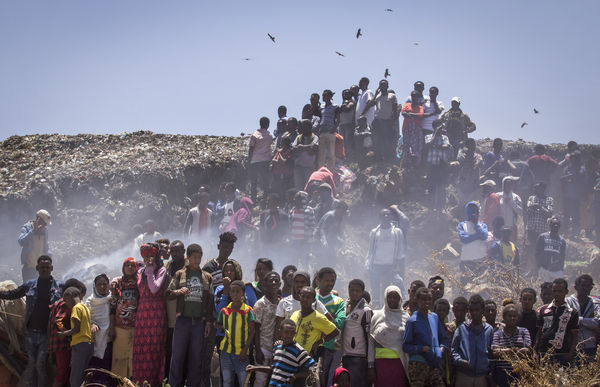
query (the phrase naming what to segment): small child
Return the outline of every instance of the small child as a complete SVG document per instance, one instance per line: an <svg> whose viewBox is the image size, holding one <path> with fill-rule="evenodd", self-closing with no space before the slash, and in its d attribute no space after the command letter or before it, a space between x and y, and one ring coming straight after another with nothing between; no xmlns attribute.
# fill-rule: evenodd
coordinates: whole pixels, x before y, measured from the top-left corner
<svg viewBox="0 0 600 387"><path fill-rule="evenodd" d="M501 240L493 242L491 249L491 255L494 260L499 263L503 265L511 265L518 267L520 263L519 249L512 241L511 243L512 228L504 226L501 230Z"/></svg>
<svg viewBox="0 0 600 387"><path fill-rule="evenodd" d="M67 308L71 308L71 316L70 321L71 325L71 329L57 333L62 337L71 336L71 361L70 386L81 386L84 379L84 372L88 365L93 353L93 343L92 339L90 311L85 305L81 303L81 293L79 289L75 287L69 287L63 293L63 299Z"/></svg>
<svg viewBox="0 0 600 387"><path fill-rule="evenodd" d="M55 361L56 365L56 374L53 385L59 387L65 386L69 382L71 354L70 338L67 336L60 336L59 332L65 331L71 329L70 321L71 309L67 307L62 297L51 306L50 315L50 323L48 333L48 351ZM65 289L73 286L79 288L83 298L86 292L86 286L76 279L72 278L66 281L64 287Z"/></svg>
<svg viewBox="0 0 600 387"><path fill-rule="evenodd" d="M251 307L245 304L243 300L245 285L243 281L235 280L230 285L229 295L231 302L219 312L217 327L224 330L225 335L220 345L220 361L224 387L233 387L236 376L240 385L245 383L247 374L246 369L248 365L248 352L250 345L254 342L255 326L255 317Z"/></svg>
<svg viewBox="0 0 600 387"><path fill-rule="evenodd" d="M249 365L246 369L247 372L256 372L271 373L270 386L290 387L293 385L304 385L302 380L308 376L310 367L315 366L315 361L309 355L294 339L296 332L296 325L292 319L287 319L282 321L280 331L282 340L281 344L276 345L274 349L272 368L267 366L261 366Z"/></svg>

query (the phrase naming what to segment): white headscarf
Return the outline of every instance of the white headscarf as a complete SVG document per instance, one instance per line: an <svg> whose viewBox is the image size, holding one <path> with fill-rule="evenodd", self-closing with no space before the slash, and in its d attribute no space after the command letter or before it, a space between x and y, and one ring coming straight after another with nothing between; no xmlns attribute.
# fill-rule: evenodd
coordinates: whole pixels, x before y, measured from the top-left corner
<svg viewBox="0 0 600 387"><path fill-rule="evenodd" d="M408 317L406 312L402 308L401 290L397 286L391 285L386 288L384 294L385 304L383 308L374 312L371 322L371 327L370 334L375 341L384 348L391 349L398 353L405 364L405 356L402 348L402 344L406 321ZM388 304L387 297L390 292L396 292L400 297L399 305L397 309L390 308Z"/></svg>
<svg viewBox="0 0 600 387"><path fill-rule="evenodd" d="M108 340L108 331L110 323L110 307L109 303L110 297L109 298L110 292L103 296L98 293L94 282L92 295L89 296L86 301L86 305L90 311L90 317L93 322L99 326L100 330L94 334L94 351L93 355L103 360Z"/></svg>

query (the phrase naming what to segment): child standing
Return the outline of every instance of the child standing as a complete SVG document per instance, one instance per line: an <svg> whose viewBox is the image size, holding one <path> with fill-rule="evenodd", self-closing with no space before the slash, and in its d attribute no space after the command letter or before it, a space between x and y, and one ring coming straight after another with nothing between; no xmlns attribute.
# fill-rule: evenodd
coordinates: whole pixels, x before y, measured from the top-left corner
<svg viewBox="0 0 600 387"><path fill-rule="evenodd" d="M84 378L84 372L88 365L93 353L93 344L92 340L90 310L81 302L81 293L79 289L75 287L70 287L65 290L63 294L63 298L67 307L71 309L71 316L70 320L71 326L70 330L59 332L59 336L63 337L67 336L71 336L71 363L70 386L81 386Z"/></svg>
<svg viewBox="0 0 600 387"><path fill-rule="evenodd" d="M303 381L308 375L310 367L315 365L315 362L302 347L295 342L294 337L296 333L296 324L291 319L285 319L281 324L280 332L281 332L282 343L278 345L274 348L273 363L272 368L268 366L261 366L249 365L246 369L247 372L252 372L271 373L269 386L290 387L293 385L304 385Z"/></svg>
<svg viewBox="0 0 600 387"><path fill-rule="evenodd" d="M244 281L236 280L230 284L229 296L232 301L225 307L221 309L218 319L217 326L225 331L225 335L220 345L220 361L223 378L223 387L233 387L236 376L240 385L244 384L247 375L246 368L249 364L248 359L248 350L254 339L255 329L254 323L255 317L251 308L243 302L243 298L245 287Z"/></svg>

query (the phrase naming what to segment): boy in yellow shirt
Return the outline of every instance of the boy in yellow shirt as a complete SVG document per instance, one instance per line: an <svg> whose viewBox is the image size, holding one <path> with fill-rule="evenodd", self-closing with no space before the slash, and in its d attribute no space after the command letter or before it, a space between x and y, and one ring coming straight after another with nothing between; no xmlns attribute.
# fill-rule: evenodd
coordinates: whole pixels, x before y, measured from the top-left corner
<svg viewBox="0 0 600 387"><path fill-rule="evenodd" d="M339 335L340 331L325 315L313 309L313 304L316 298L316 292L314 288L307 286L300 291L300 299L301 309L293 313L291 319L297 324L297 329L295 339L313 358L319 346L325 342L331 340Z"/></svg>
<svg viewBox="0 0 600 387"><path fill-rule="evenodd" d="M80 290L75 287L69 287L63 293L63 299L67 307L71 309L71 318L70 316L71 329L57 333L61 336L71 336L71 363L70 386L81 386L84 378L84 372L87 367L93 353L93 344L91 322L89 309L85 305L81 303L81 297Z"/></svg>

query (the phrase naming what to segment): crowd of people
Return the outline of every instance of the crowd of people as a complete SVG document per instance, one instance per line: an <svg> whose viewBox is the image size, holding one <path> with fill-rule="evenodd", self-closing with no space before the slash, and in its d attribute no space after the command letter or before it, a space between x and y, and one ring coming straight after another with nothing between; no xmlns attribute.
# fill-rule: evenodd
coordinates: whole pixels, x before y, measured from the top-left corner
<svg viewBox="0 0 600 387"><path fill-rule="evenodd" d="M248 146L249 197L234 182L223 183L216 194L208 187L201 187L186 218L181 239L172 241L162 236L151 219L137 228L131 256L122 261L122 275L112 279L100 272L94 279L91 295L83 282L72 277L63 283L53 278L47 230L52 221L49 212L41 209L21 230L23 286L0 292L0 299L26 298L27 385L47 386L48 357L55 368L53 386L81 386L87 368L102 368L140 384L160 385L165 378L171 386L267 386L318 385L325 386L506 386L518 376L505 356L537 353L564 366L589 361L595 354L600 328L600 302L590 295L595 282L589 274L577 277L572 296L565 275L567 243L560 232L562 226L573 237L600 237L600 154L583 161L577 143L569 143L566 157L560 163L548 156L544 145L537 145L533 156L523 161L517 153L504 156L502 139L494 139L493 149L482 157L471 134L477 127L461 109L461 98L454 97L447 112L434 86L426 97L424 84L419 81L403 104L383 79L373 94L365 77L357 84L342 92L342 105L334 105L332 90L312 94L299 119L287 116L287 107L279 106L277 126L271 135L269 118L260 118L260 128L250 135ZM338 249L343 245L343 225L350 209L343 192L347 188L348 162L401 166L404 174L423 177L428 207L437 213L447 210L448 185L453 184L467 216L456 227L460 243L460 276L463 285L477 281L491 266L502 265L543 282L539 294L542 306L535 308L539 293L532 288L521 289L519 300L493 300L467 293L445 300L445 280L439 275L404 286L405 267L411 263L409 242L410 221L397 204L379 210L377 226L370 231L363 277L346 281L347 289L336 289ZM557 174L562 188L557 201L546 192ZM203 256L218 241L214 259ZM563 204L562 220L555 206L555 201Z"/></svg>

